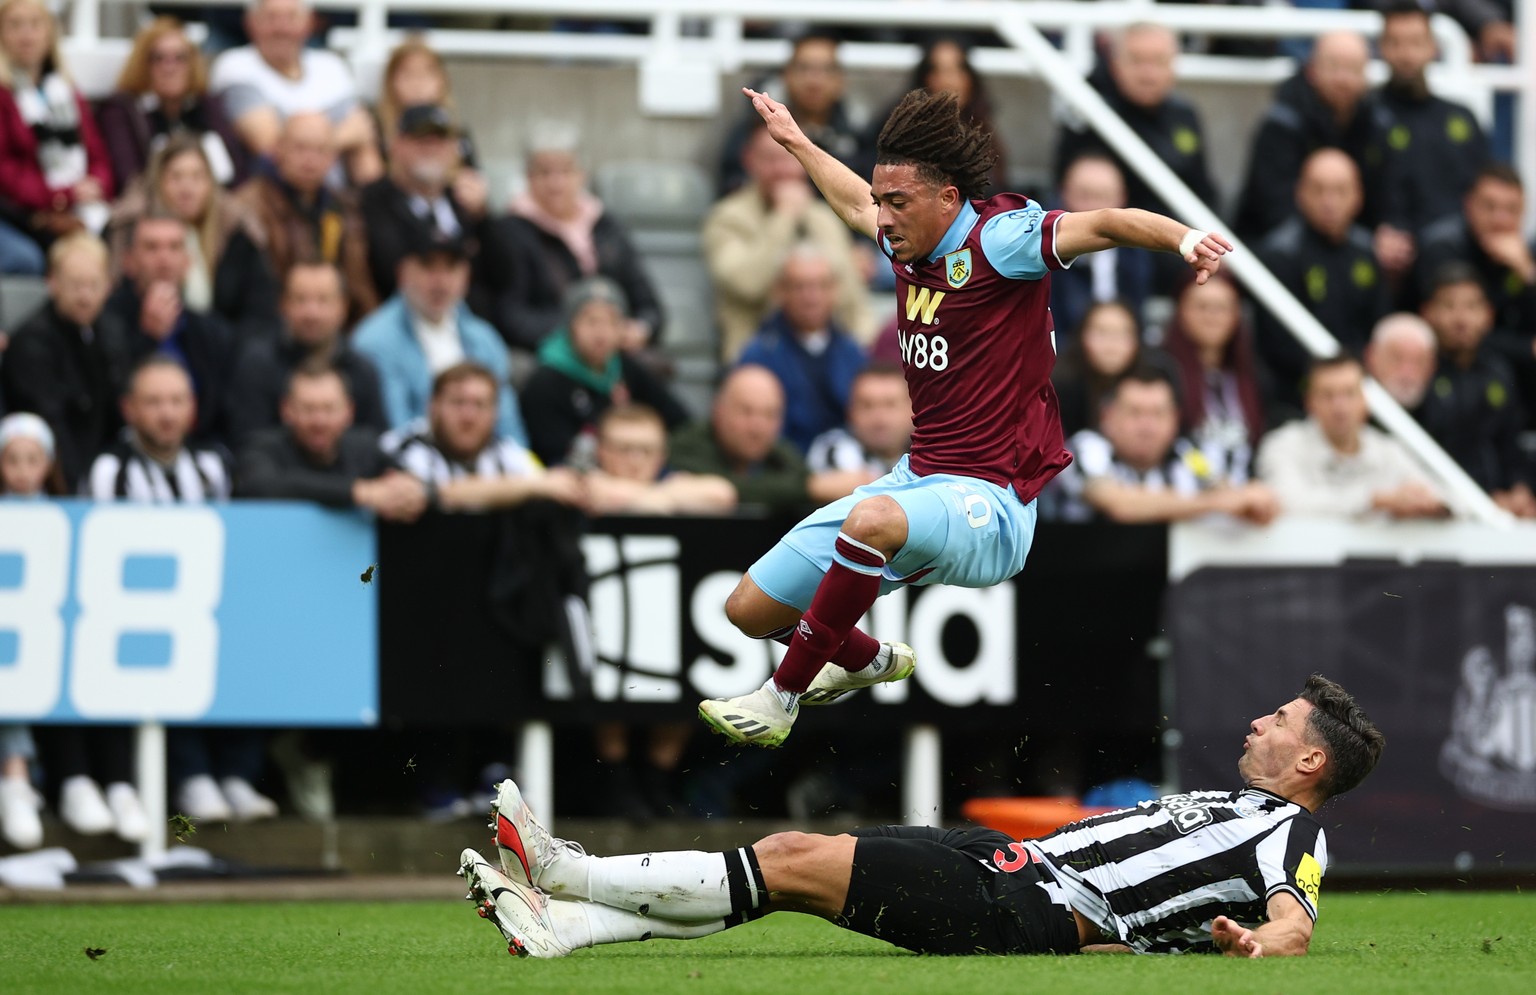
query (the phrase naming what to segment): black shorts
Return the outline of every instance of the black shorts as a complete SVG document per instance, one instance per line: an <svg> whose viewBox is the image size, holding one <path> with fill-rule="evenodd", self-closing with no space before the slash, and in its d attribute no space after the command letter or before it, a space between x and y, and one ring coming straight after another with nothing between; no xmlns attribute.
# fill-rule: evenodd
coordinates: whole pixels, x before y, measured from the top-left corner
<svg viewBox="0 0 1536 995"><path fill-rule="evenodd" d="M921 953L952 954L1076 953L1079 949L1078 932L1071 908L1053 901L1045 885L1053 880L1047 867L1026 859L1009 861L1020 866L1004 873L992 859L1000 849L1007 858L1018 856L1009 847L1017 841L1000 832L988 829L947 830L924 827L883 826L852 831L857 840L848 897L838 925Z"/></svg>

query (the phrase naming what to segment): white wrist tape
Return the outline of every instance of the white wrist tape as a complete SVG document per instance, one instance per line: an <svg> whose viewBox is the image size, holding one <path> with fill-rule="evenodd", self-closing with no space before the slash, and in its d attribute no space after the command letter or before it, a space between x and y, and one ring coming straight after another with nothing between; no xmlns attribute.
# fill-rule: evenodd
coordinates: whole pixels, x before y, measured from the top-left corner
<svg viewBox="0 0 1536 995"><path fill-rule="evenodd" d="M1182 259L1186 258L1193 252L1195 247L1210 233L1191 228L1184 236L1179 245L1178 251Z"/></svg>

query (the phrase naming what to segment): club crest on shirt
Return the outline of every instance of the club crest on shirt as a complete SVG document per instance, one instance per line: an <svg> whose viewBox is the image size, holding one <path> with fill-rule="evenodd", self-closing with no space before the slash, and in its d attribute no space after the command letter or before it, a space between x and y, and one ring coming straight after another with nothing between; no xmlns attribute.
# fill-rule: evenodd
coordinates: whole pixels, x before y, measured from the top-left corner
<svg viewBox="0 0 1536 995"><path fill-rule="evenodd" d="M947 254L944 258L945 273L948 283L952 288L959 289L967 283L972 273L972 262L971 249L967 248Z"/></svg>

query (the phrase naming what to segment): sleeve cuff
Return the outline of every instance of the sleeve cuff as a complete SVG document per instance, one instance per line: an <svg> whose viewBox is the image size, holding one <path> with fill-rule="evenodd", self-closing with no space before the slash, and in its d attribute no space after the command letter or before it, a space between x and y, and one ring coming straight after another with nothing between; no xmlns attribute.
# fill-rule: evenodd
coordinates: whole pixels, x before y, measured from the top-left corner
<svg viewBox="0 0 1536 995"><path fill-rule="evenodd" d="M1059 271L1068 269L1074 260L1063 261L1059 255L1056 248L1057 227L1060 220L1067 212L1060 210L1054 210L1047 213L1042 224L1042 234L1041 257L1048 270Z"/></svg>
<svg viewBox="0 0 1536 995"><path fill-rule="evenodd" d="M1301 891L1289 883L1283 883L1271 887L1266 894L1266 901L1281 892L1289 894L1296 899L1314 922L1317 918L1317 910Z"/></svg>

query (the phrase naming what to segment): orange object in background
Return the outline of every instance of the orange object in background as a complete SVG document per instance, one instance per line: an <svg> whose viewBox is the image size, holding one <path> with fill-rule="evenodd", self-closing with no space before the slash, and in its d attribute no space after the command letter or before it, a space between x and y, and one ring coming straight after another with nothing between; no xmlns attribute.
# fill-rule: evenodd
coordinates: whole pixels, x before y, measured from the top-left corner
<svg viewBox="0 0 1536 995"><path fill-rule="evenodd" d="M1038 797L991 797L970 799L962 805L962 815L968 820L1002 832L1016 839L1030 839L1046 835L1066 824L1086 817L1113 811L1112 807L1084 806L1076 796L1042 796Z"/></svg>

